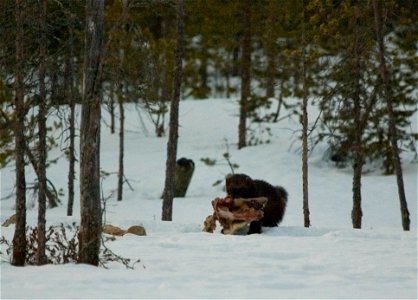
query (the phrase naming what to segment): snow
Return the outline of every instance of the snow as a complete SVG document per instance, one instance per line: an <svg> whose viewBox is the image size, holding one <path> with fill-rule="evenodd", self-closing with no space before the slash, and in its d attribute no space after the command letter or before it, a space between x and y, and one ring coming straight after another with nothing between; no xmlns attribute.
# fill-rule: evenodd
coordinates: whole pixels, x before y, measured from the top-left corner
<svg viewBox="0 0 418 300"><path fill-rule="evenodd" d="M366 174L363 178L362 190L363 202L363 230L353 230L351 224L352 178L351 169L336 169L323 159L324 145L318 145L310 156L309 169L310 214L312 227L303 228L301 166L298 135L300 126L295 118L268 125L272 131L271 143L237 150L238 105L236 100L212 99L196 101L187 100L180 103L180 126L178 156L195 160L196 168L186 197L174 199L173 222L161 222L161 197L164 181L167 138L157 138L152 134L153 128L144 111L140 111L144 128L133 105L126 105L125 174L134 190L125 185L123 202L116 202L118 134L111 135L106 125L102 126L102 170L112 173L103 180L103 194L106 199L106 223L125 228L141 223L146 228L147 236L141 237L128 234L105 244L118 255L140 261L132 271L117 263L110 264L108 269L76 264L15 267L11 266L6 256L2 254L1 269L1 298L79 299L84 298L376 298L417 298L417 164L412 161L412 153L403 153L405 189L412 223L410 232L402 231L395 176L381 176L378 171ZM222 185L211 186L216 181L222 178L231 171L227 165L206 166L200 159L207 157L221 161L228 144L231 161L241 166L235 171L285 187L290 196L284 220L278 228L265 228L262 235L222 235L219 230L212 234L201 231L204 218L212 213L211 201L216 197L225 195ZM14 197L3 199L13 191L14 170L12 165L1 170L1 223L14 213ZM47 211L48 225L79 222L79 206L76 200L73 217L66 217L66 198L62 197L63 205ZM58 188L66 189L68 169L66 159L62 158L49 168L49 177ZM37 220L36 201L28 197L28 224L35 227ZM1 234L10 240L13 236L14 226L1 227ZM27 181L34 181L33 171L27 167ZM109 124L108 113L103 111L104 123ZM61 137L60 147L65 147L65 137ZM50 157L60 156L57 148Z"/></svg>

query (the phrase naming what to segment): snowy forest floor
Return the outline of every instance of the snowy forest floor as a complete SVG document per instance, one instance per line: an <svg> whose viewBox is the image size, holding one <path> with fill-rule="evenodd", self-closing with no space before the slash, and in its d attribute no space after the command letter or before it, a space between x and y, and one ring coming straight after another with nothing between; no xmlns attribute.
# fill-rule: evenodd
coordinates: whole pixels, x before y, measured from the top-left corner
<svg viewBox="0 0 418 300"><path fill-rule="evenodd" d="M180 102L180 124L178 158L187 157L195 162L196 168L186 197L174 199L173 222L161 222L161 195L164 182L167 139L155 137L151 123L143 111L138 112L133 105L126 105L126 117L125 174L133 191L125 184L123 202L116 202L118 150L118 133L110 135L108 113L103 110L101 169L111 174L102 181L103 194L106 199L106 223L125 228L142 223L148 236L140 237L128 234L105 244L118 255L140 261L133 271L118 263L111 263L108 269L73 264L59 265L12 267L4 254L1 263L1 298L75 299L86 298L363 298L417 298L417 164L410 153L403 153L404 179L411 220L411 232L402 231L396 180L395 176L382 176L379 170L372 170L364 175L362 183L363 229L354 231L351 225L352 191L352 172L350 167L339 169L323 158L327 146L321 143L309 155L309 200L312 228L303 228L301 159L300 146L300 125L297 119L289 118L278 123L268 125L271 129L270 143L237 150L238 108L237 101L221 99L196 101L189 100ZM235 171L285 187L289 194L288 207L283 221L278 228L266 228L261 235L237 236L222 235L219 231L212 234L201 231L204 218L212 213L211 200L224 194L223 185L211 186L215 181L223 179L230 171L229 166L221 162L228 145L231 162L240 165ZM1 223L14 213L14 197L4 198L14 191L14 166L1 169ZM50 166L47 177L58 187L66 191L68 163L59 149L54 149L49 158L60 157L58 163ZM79 223L79 204L76 200L73 217L66 217L66 195L61 206L47 211L47 225ZM28 197L27 221L29 226L37 226L37 207L35 198ZM11 241L15 226L1 227L1 234ZM219 164L212 166L205 165L200 158L218 159ZM33 172L29 166L27 172L27 182L34 182ZM65 140L62 136L58 147L65 148ZM313 121L317 117L313 110L310 116Z"/></svg>

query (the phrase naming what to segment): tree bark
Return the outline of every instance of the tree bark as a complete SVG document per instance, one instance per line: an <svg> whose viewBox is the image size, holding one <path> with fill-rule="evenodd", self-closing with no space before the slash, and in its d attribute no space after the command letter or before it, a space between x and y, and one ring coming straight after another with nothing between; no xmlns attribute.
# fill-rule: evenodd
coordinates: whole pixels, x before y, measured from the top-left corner
<svg viewBox="0 0 418 300"><path fill-rule="evenodd" d="M110 93L111 93L111 96L109 100L109 104L110 122L110 130L111 134L114 134L115 132L115 102L114 98L116 94L116 92L112 89L114 89L114 85L112 85Z"/></svg>
<svg viewBox="0 0 418 300"><path fill-rule="evenodd" d="M209 52L205 42L204 43L204 39L202 39L201 46L202 44L201 53L201 59L198 71L200 84L198 93L196 96L199 98L207 98L210 91L210 89L208 86L208 70Z"/></svg>
<svg viewBox="0 0 418 300"><path fill-rule="evenodd" d="M266 80L266 98L273 98L275 95L275 80L274 75L276 68L276 59L274 54L272 50L267 51L267 64L268 64L266 72L267 79Z"/></svg>
<svg viewBox="0 0 418 300"><path fill-rule="evenodd" d="M241 88L240 111L239 115L238 138L238 150L246 146L246 132L247 108L250 95L251 74L250 70L251 66L251 2L252 1L248 0L243 3L243 33L241 41L242 50L241 65Z"/></svg>
<svg viewBox="0 0 418 300"><path fill-rule="evenodd" d="M87 0L86 7L86 17L84 75L82 109L80 133L80 200L81 218L79 236L79 252L78 263L85 263L97 266L99 263L99 255L101 240L102 223L101 216L100 183L100 131L101 105L101 75L103 51L104 15L104 0Z"/></svg>
<svg viewBox="0 0 418 300"><path fill-rule="evenodd" d="M381 6L383 2L373 0L375 27L376 36L378 44L378 51L380 67L380 76L383 87L383 94L385 98L389 117L389 138L391 143L393 159L394 159L394 166L397 179L398 192L400 204L401 216L403 230L408 231L410 230L410 221L405 192L403 178L401 161L399 148L397 144L398 140L398 136L393 107L393 94L390 81L388 68L386 64L386 49L384 41L384 37L382 19L382 13Z"/></svg>
<svg viewBox="0 0 418 300"><path fill-rule="evenodd" d="M308 127L308 114L307 110L308 100L308 89L306 79L306 46L305 17L305 6L303 2L302 13L302 74L303 92L302 115L302 169L303 191L303 203L304 225L306 228L310 227L309 195L308 192Z"/></svg>
<svg viewBox="0 0 418 300"><path fill-rule="evenodd" d="M362 140L362 136L363 130L360 128L359 123L361 110L360 103L360 99L356 98L354 105L354 115L355 125L356 129L353 144L353 188L353 206L351 215L353 228L360 229L362 224L362 217L363 215L361 207L361 184L362 170L364 158L363 159Z"/></svg>
<svg viewBox="0 0 418 300"><path fill-rule="evenodd" d="M170 110L169 133L167 148L166 175L163 196L162 216L162 220L167 221L172 221L172 212L174 193L174 182L177 152L178 130L178 118L182 75L182 62L184 54L183 46L184 38L184 21L183 0L177 0L177 10L176 27L177 31L176 36L175 64L174 77L174 87Z"/></svg>
<svg viewBox="0 0 418 300"><path fill-rule="evenodd" d="M356 129L354 135L355 133L353 144L353 184L352 188L353 192L353 206L351 215L353 228L360 229L362 224L362 217L363 215L361 205L362 200L361 193L361 182L363 162L364 162L362 146L362 137L363 129L359 125L360 115L361 113L360 108L359 99L355 99L354 115L355 125Z"/></svg>
<svg viewBox="0 0 418 300"><path fill-rule="evenodd" d="M37 177L39 177L39 174L38 163L34 155L27 145L25 143L25 153L29 160L35 172ZM53 188L51 188L55 191L51 191L48 187L45 191L48 201L49 205L49 208L53 208L58 206L57 194L56 193L53 185ZM51 185L52 185L50 181L49 181Z"/></svg>
<svg viewBox="0 0 418 300"><path fill-rule="evenodd" d="M117 195L117 201L122 201L123 197L124 171L124 156L125 126L125 117L124 104L125 100L124 93L128 88L126 87L122 78L118 78L118 83L119 93L117 93L117 97L120 115L119 122L119 161ZM126 26L126 17L128 12L127 1L122 2L122 12L120 18L121 25L122 27ZM120 70L123 70L123 67L125 59L125 51L122 50L119 55L120 61ZM121 73L118 75L123 77ZM113 117L114 119L114 112Z"/></svg>
<svg viewBox="0 0 418 300"><path fill-rule="evenodd" d="M39 107L38 116L39 137L38 146L39 157L38 160L38 219L38 238L37 261L37 265L43 265L47 263L46 250L46 192L47 188L46 173L46 160L47 156L46 141L46 92L45 81L46 59L46 20L47 0L43 0L40 5L41 7L39 33L39 85L40 91L38 109Z"/></svg>
<svg viewBox="0 0 418 300"><path fill-rule="evenodd" d="M275 95L275 84L276 62L275 44L276 42L275 37L274 26L277 21L276 14L275 10L270 9L268 14L267 21L267 38L265 42L265 53L267 58L266 81L266 95L265 93L266 98L273 98ZM269 5L276 5L273 1Z"/></svg>
<svg viewBox="0 0 418 300"><path fill-rule="evenodd" d="M364 128L361 127L361 91L360 80L361 76L360 67L360 51L359 30L358 17L353 21L355 22L354 27L354 54L355 64L351 72L351 76L355 83L355 87L353 91L354 115L354 128L355 126L353 144L353 184L352 188L353 192L353 206L351 215L353 228L360 229L362 224L362 217L363 215L361 205L362 198L361 197L361 182L363 163L364 159L363 157L362 136Z"/></svg>
<svg viewBox="0 0 418 300"><path fill-rule="evenodd" d="M118 201L122 201L123 195L124 170L124 128L125 118L123 102L123 87L122 85L120 96L118 100L119 102L120 119L119 140L119 163L118 178L117 199Z"/></svg>
<svg viewBox="0 0 418 300"><path fill-rule="evenodd" d="M70 39L70 56L68 60L68 68L69 86L68 93L69 97L68 101L70 110L69 125L69 136L70 144L68 149L69 153L68 157L69 159L68 184L68 197L67 212L67 216L73 216L74 194L75 165L75 107L74 77L74 69L73 60L74 56L73 39L73 21L71 18L69 31Z"/></svg>
<svg viewBox="0 0 418 300"><path fill-rule="evenodd" d="M25 151L24 122L25 114L23 70L24 53L23 36L23 10L21 0L16 0L15 14L16 24L16 32L15 43L16 51L15 74L15 102L16 118L14 126L15 144L15 156L16 178L16 223L13 241L12 265L19 266L24 266L27 252L26 247L26 194L25 167L24 155Z"/></svg>

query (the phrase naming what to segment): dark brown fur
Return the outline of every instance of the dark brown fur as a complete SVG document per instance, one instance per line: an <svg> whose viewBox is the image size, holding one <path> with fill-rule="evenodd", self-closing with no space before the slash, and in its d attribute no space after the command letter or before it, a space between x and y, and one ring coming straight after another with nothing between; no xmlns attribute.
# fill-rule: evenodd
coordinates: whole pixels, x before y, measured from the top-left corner
<svg viewBox="0 0 418 300"><path fill-rule="evenodd" d="M282 220L284 215L287 202L287 197L288 195L285 189L281 187L276 187L262 180L254 180L244 174L236 174L226 177L226 191L228 195L234 198L268 197L268 201L263 210L264 212L264 217L259 221L255 221L251 222L248 234L257 233L261 233L262 226L269 227L276 227Z"/></svg>

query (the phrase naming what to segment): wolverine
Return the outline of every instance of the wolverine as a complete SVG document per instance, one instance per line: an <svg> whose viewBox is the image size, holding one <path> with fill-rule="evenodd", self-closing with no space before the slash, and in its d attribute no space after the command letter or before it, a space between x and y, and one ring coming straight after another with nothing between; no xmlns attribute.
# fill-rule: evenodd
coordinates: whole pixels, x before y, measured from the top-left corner
<svg viewBox="0 0 418 300"><path fill-rule="evenodd" d="M286 207L288 195L287 191L282 187L272 185L262 180L254 180L250 177L244 174L235 174L227 176L226 180L226 193L233 198L243 198L266 197L268 200L263 210L264 214L263 218L258 221L254 221L250 223L248 234L258 233L262 233L262 227L275 227L282 221Z"/></svg>

